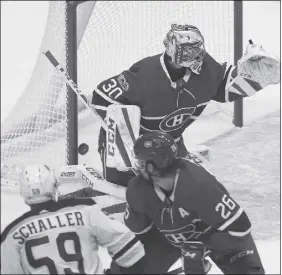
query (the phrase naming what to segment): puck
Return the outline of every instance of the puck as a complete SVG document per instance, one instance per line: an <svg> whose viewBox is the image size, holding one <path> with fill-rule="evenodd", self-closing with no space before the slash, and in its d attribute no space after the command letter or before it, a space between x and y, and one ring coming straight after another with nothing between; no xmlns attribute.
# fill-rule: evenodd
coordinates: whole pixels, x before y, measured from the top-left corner
<svg viewBox="0 0 282 275"><path fill-rule="evenodd" d="M80 144L78 148L78 153L81 155L85 155L89 150L89 146L85 143L81 143L83 144Z"/></svg>

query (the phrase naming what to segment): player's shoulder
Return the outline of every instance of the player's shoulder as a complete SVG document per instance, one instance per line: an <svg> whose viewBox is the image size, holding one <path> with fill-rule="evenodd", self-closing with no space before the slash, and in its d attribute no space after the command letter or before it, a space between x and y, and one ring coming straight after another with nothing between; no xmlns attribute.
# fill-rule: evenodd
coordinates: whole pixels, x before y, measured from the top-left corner
<svg viewBox="0 0 282 275"><path fill-rule="evenodd" d="M194 178L199 180L197 181L202 181L207 179L205 178L209 178L211 175L203 166L192 161L186 158L180 158L178 159L179 163L179 167L182 174L188 175Z"/></svg>
<svg viewBox="0 0 282 275"><path fill-rule="evenodd" d="M157 76L161 68L160 58L161 54L157 54L159 55L149 56L145 58L144 58L133 64L125 74L125 75L129 74L135 77L136 81L138 81L140 85L146 85L153 82Z"/></svg>
<svg viewBox="0 0 282 275"><path fill-rule="evenodd" d="M130 85L134 85L134 83L138 83L138 85L142 85L146 79L153 77L153 73L160 67L160 58L161 54L157 54L159 55L149 56L139 60L131 65L130 67L124 70L120 73L114 76L112 76L104 80L97 85L98 88L100 88L106 83L111 82L111 85L115 85L115 81L116 82L121 86L123 90L127 91L130 87Z"/></svg>
<svg viewBox="0 0 282 275"><path fill-rule="evenodd" d="M9 224L7 225L1 234L1 243L5 241L5 240L8 236L11 231L16 228L22 223L36 215L36 212L33 210L29 210L29 211L23 214L14 220Z"/></svg>
<svg viewBox="0 0 282 275"><path fill-rule="evenodd" d="M130 180L127 187L126 194L127 201L132 202L135 204L143 204L145 200L146 196L147 193L148 195L148 189L150 189L152 185L149 181L145 180L141 175L137 175L139 176L136 176Z"/></svg>
<svg viewBox="0 0 282 275"><path fill-rule="evenodd" d="M128 184L126 192L131 194L131 193L135 194L133 193L139 192L143 193L145 190L147 183L148 185L147 180L145 180L141 175L137 175L139 176L136 176L131 179L130 180Z"/></svg>
<svg viewBox="0 0 282 275"><path fill-rule="evenodd" d="M83 199L71 198L73 199L66 199L56 202L52 201L45 203L39 204L38 207L35 207L20 216L8 225L3 231L1 235L1 243L8 237L11 232L18 228L23 224L35 218L42 213L55 212L59 211L65 208L70 208L74 210L75 209L79 207L81 208L88 207L92 207L96 205L96 204L93 199L89 198Z"/></svg>
<svg viewBox="0 0 282 275"><path fill-rule="evenodd" d="M220 63L219 63L208 53L206 53L204 57L204 62L205 62L212 65L220 65Z"/></svg>
<svg viewBox="0 0 282 275"><path fill-rule="evenodd" d="M192 190L198 189L199 188L203 188L204 185L209 184L215 179L214 175L213 175L201 165L195 163L189 160L184 158L180 158L179 161L179 179L182 184L186 186Z"/></svg>
<svg viewBox="0 0 282 275"><path fill-rule="evenodd" d="M149 56L142 59L133 64L129 69L129 71L134 73L143 72L148 72L148 69L153 69L158 66L159 66L160 62L160 58L161 54L156 54L158 55Z"/></svg>
<svg viewBox="0 0 282 275"><path fill-rule="evenodd" d="M225 63L222 64L215 60L215 58L214 58L208 53L206 53L204 57L203 66L205 68L209 68L207 69L211 72L223 71L222 70L225 65L224 65Z"/></svg>

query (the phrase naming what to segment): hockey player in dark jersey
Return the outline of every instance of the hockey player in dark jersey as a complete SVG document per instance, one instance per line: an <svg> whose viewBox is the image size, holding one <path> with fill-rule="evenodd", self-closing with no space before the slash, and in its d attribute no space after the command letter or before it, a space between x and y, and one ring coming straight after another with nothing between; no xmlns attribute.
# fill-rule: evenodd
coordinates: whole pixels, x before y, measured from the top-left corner
<svg viewBox="0 0 282 275"><path fill-rule="evenodd" d="M221 64L216 61L206 52L204 38L200 31L195 26L173 24L164 41L165 49L164 53L142 59L120 74L107 79L99 84L93 93L92 101L100 115L104 118L107 108L111 104L138 105L141 110L141 125L140 134L154 130L159 130L170 133L177 143L179 150L178 155L185 158L188 153L183 142L182 134L186 128L194 122L203 111L211 100L219 102L230 102L255 93L268 84L262 84L250 73L245 73L243 77L238 75L237 66L232 66L225 63ZM123 172L105 165L107 156L105 131L101 128L99 139L99 151L102 157L104 176L110 182L126 186L129 179L135 175L131 171ZM279 81L279 72L273 73L278 66L273 66L273 70L269 71L269 75L275 75L275 81Z"/></svg>
<svg viewBox="0 0 282 275"><path fill-rule="evenodd" d="M207 274L211 264L206 259L207 254L221 270L225 274L264 274L264 270L255 244L251 234L251 223L246 213L230 195L221 183L210 173L201 166L182 158L177 158L177 145L169 134L157 131L141 135L137 140L134 146L134 151L136 159L136 167L141 174L135 177L129 182L126 193L127 207L125 214L125 223L139 238L143 242L145 249L145 256L142 260L145 273L154 273L163 274L168 271L169 267L182 257L185 274ZM114 263L112 265L113 272L118 272Z"/></svg>

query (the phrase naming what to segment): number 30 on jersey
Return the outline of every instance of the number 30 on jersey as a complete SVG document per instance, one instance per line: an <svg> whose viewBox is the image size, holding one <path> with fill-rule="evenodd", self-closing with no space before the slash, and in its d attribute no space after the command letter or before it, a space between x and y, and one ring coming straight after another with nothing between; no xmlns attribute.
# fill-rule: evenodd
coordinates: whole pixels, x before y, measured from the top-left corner
<svg viewBox="0 0 282 275"><path fill-rule="evenodd" d="M102 88L105 93L109 95L108 96L114 99L117 99L123 92L120 87L117 87L117 83L115 79L113 78L111 78L109 83L103 85Z"/></svg>

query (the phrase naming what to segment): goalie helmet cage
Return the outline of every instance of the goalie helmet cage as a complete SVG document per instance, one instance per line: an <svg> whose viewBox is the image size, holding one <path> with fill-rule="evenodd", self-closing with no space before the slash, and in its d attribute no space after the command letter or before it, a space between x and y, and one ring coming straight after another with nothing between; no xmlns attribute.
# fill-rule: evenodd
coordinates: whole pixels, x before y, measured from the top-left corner
<svg viewBox="0 0 282 275"><path fill-rule="evenodd" d="M1 126L1 183L10 185L17 184L17 177L23 166L30 163L42 162L54 167L64 164L78 164L78 139L77 134L87 112L76 96L67 86L65 81L42 53L49 49L62 65L66 67L68 74L78 85L82 91L90 97L93 90L97 84L103 80L119 73L130 66L138 60L148 56L161 53L164 49L163 40L169 28L171 23L187 23L197 25L205 37L207 51L219 62L227 61L233 65L242 55L242 1L50 1L46 27L39 54L33 73L29 82L14 108ZM243 115L242 101L237 101L234 106L233 123L241 128Z"/></svg>

